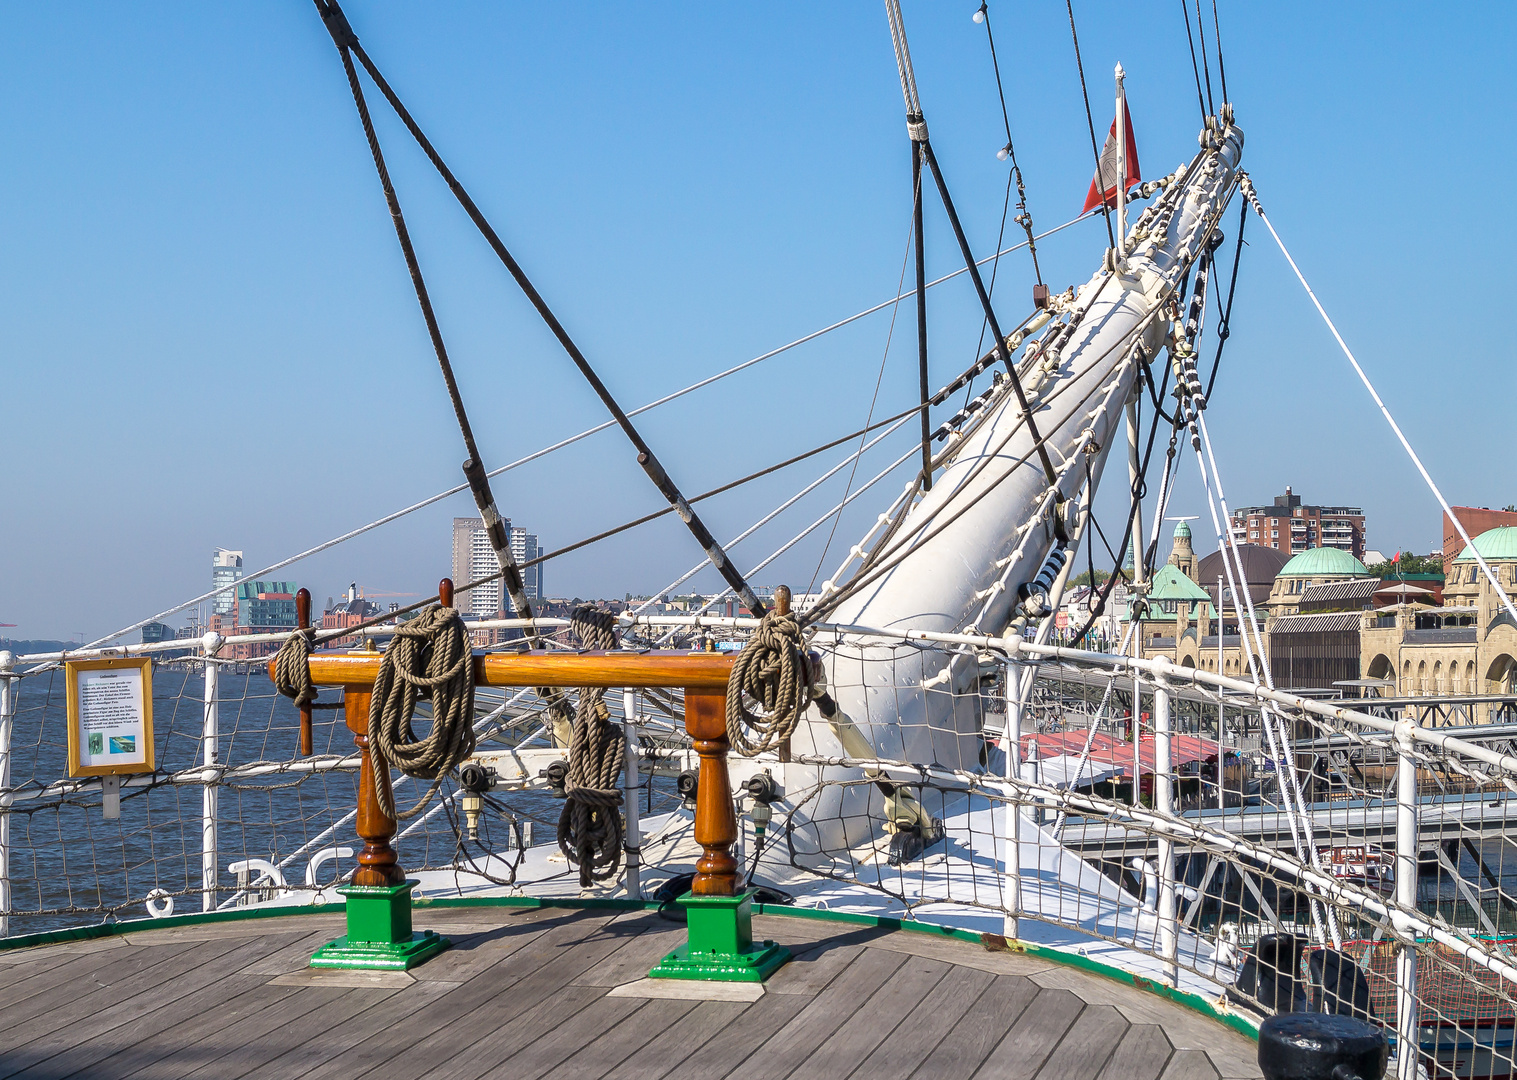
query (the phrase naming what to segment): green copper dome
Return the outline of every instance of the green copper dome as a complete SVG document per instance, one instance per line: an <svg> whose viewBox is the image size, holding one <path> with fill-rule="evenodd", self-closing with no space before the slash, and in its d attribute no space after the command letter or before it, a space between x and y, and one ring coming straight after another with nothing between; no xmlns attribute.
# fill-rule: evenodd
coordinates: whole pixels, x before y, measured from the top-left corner
<svg viewBox="0 0 1517 1080"><path fill-rule="evenodd" d="M1473 547L1486 561L1509 560L1517 560L1517 526L1502 526L1485 531L1474 538ZM1466 545L1455 561L1473 561L1474 555L1470 545Z"/></svg>
<svg viewBox="0 0 1517 1080"><path fill-rule="evenodd" d="M1177 525L1174 531L1174 538L1190 538L1192 535L1191 530L1187 523L1182 520Z"/></svg>
<svg viewBox="0 0 1517 1080"><path fill-rule="evenodd" d="M1294 576L1311 577L1325 576L1366 577L1368 573L1365 566L1350 553L1337 548L1317 547L1304 551L1290 559L1279 572L1280 577Z"/></svg>

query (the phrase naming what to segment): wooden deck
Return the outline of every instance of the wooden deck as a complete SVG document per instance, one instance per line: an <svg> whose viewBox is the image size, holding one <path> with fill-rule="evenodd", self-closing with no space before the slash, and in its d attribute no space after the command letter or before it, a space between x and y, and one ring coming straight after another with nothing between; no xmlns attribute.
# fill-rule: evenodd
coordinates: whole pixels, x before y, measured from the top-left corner
<svg viewBox="0 0 1517 1080"><path fill-rule="evenodd" d="M752 988L639 981L658 956L682 939L683 928L645 912L486 908L417 911L418 925L450 935L455 947L409 974L316 971L303 966L313 947L341 932L338 916L303 916L131 933L111 938L0 953L0 1077L275 1078L410 1080L468 1080L488 1076L566 1080L780 1080L1030 1078L1144 1080L1258 1077L1254 1044L1228 1028L1152 995L1071 968L946 939L796 918L758 917L754 932L787 943L797 957L755 995ZM649 993L702 994L706 998L650 997ZM754 1000L722 999L747 990Z"/></svg>

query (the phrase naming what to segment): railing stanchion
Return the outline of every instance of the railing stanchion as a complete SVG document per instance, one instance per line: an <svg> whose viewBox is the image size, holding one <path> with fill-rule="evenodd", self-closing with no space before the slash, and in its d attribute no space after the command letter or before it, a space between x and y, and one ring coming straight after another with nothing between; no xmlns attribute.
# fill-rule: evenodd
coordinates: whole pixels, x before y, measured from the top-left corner
<svg viewBox="0 0 1517 1080"><path fill-rule="evenodd" d="M625 885L628 898L637 899L641 896L640 874L641 836L638 797L640 785L638 763L638 737L636 719L636 691L631 688L623 688L623 701L625 752L624 791L625 837L624 841L625 861Z"/></svg>
<svg viewBox="0 0 1517 1080"><path fill-rule="evenodd" d="M1019 917L1021 909L1018 805L1014 798L1009 798L1003 810L1005 825L1003 875L1003 934L1009 941L1019 937ZM1005 754L1003 774L1009 780L1020 780L1021 696L1021 666L1008 660L1005 665L1005 728L1002 741Z"/></svg>
<svg viewBox="0 0 1517 1080"><path fill-rule="evenodd" d="M1397 780L1396 853L1394 877L1397 907L1406 912L1416 913L1418 869L1418 795L1416 763L1413 755L1415 726L1411 720L1402 720L1395 726L1398 753ZM1396 966L1396 1032L1397 1080L1417 1080L1420 1051L1419 1045L1416 950L1413 942L1399 945Z"/></svg>
<svg viewBox="0 0 1517 1080"><path fill-rule="evenodd" d="M11 747L18 692L17 680L12 674L15 662L14 655L8 651L0 651L0 938L9 937L9 913L11 909L10 843L11 767Z"/></svg>
<svg viewBox="0 0 1517 1080"><path fill-rule="evenodd" d="M1162 836L1158 840L1158 908L1159 952L1171 985L1178 985L1177 945L1178 937L1175 871L1175 845L1172 839ZM1171 698L1167 685L1157 681L1154 686L1154 750L1153 795L1155 811L1161 818L1174 818L1174 788L1171 746Z"/></svg>
<svg viewBox="0 0 1517 1080"><path fill-rule="evenodd" d="M754 942L752 934L752 890L739 889L739 866L731 851L739 833L726 758L731 747L726 730L726 691L685 687L686 729L700 758L693 837L702 848L690 892L678 900L686 912L687 942L666 955L649 973L649 977L709 981L761 982L791 958L788 948L771 941Z"/></svg>
<svg viewBox="0 0 1517 1080"><path fill-rule="evenodd" d="M218 858L219 671L216 655L225 640L219 633L212 631L203 636L203 728L202 732L203 790L202 815L202 909L205 913L215 911L217 906Z"/></svg>

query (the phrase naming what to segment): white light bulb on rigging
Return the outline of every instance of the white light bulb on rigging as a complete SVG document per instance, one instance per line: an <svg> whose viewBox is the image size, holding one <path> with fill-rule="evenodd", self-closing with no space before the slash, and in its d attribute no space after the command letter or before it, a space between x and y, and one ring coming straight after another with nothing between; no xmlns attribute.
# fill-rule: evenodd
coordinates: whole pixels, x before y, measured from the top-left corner
<svg viewBox="0 0 1517 1080"><path fill-rule="evenodd" d="M981 25L985 19L985 9L983 5L981 8L975 11L972 17L974 22Z"/></svg>
<svg viewBox="0 0 1517 1080"><path fill-rule="evenodd" d="M997 158L1001 161L1006 161L1009 156L1009 147L1004 146L997 151Z"/></svg>

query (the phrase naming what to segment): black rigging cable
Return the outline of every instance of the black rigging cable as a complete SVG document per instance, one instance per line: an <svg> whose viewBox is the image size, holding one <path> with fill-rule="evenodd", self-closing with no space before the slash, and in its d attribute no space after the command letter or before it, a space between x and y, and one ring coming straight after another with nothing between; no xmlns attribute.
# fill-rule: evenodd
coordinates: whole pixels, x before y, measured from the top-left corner
<svg viewBox="0 0 1517 1080"><path fill-rule="evenodd" d="M341 53L377 164L383 169L379 148L350 58L355 55L399 118L447 184L450 190L589 384L637 450L637 462L688 527L721 575L755 615L767 610L707 528L693 511L652 451L594 371L579 348L456 177L452 173L358 41L336 0L313 0ZM399 234L405 230L385 174L386 189ZM407 255L419 293L423 287L412 255ZM434 334L434 342L441 350L441 336ZM429 330L434 322L427 304Z"/></svg>
<svg viewBox="0 0 1517 1080"><path fill-rule="evenodd" d="M1207 400L1210 401L1220 365L1220 359L1224 345L1230 335L1230 318L1238 275L1244 229L1248 215L1248 204L1246 198L1240 207L1240 220L1228 294L1217 329L1217 346L1212 369L1210 373L1206 393Z"/></svg>
<svg viewBox="0 0 1517 1080"><path fill-rule="evenodd" d="M1016 157L997 54L986 0L982 0L979 12L982 16L986 29L1007 140L1005 150L1011 165L1011 174L1015 181L1018 193L1018 223L1022 225L1029 239L1029 249L1033 263L1037 285L1043 283L1039 266L1033 232L1032 218L1026 207L1026 194L1022 176ZM1003 209L1002 233L1004 234L1005 211ZM993 267L992 278L992 292L996 273ZM1001 247L998 241L997 250Z"/></svg>
<svg viewBox="0 0 1517 1080"><path fill-rule="evenodd" d="M1089 131L1095 164L1097 186L1100 187L1100 148L1097 143L1078 39L1072 7L1072 0L1066 0L1066 4L1074 47ZM1116 248L1116 239L1111 220L1110 210L1103 197L1101 204L1107 227L1109 241L1112 248ZM1104 196L1104 192L1097 193Z"/></svg>
<svg viewBox="0 0 1517 1080"><path fill-rule="evenodd" d="M1198 99L1198 104L1204 124L1208 114L1202 90L1201 77L1196 55L1194 37L1189 10L1186 0L1180 0L1184 22L1186 27Z"/></svg>
<svg viewBox="0 0 1517 1080"><path fill-rule="evenodd" d="M1219 71L1222 95L1225 105L1229 100L1225 75L1225 67L1220 36L1220 30L1216 0L1212 0L1212 4L1214 19L1214 38L1217 47Z"/></svg>
<svg viewBox="0 0 1517 1080"><path fill-rule="evenodd" d="M1208 115L1215 115L1215 110L1213 103L1209 66L1206 50L1204 34L1204 24L1201 13L1200 0L1196 0L1196 12L1197 34L1200 40L1202 66L1206 82L1206 97L1208 108Z"/></svg>

